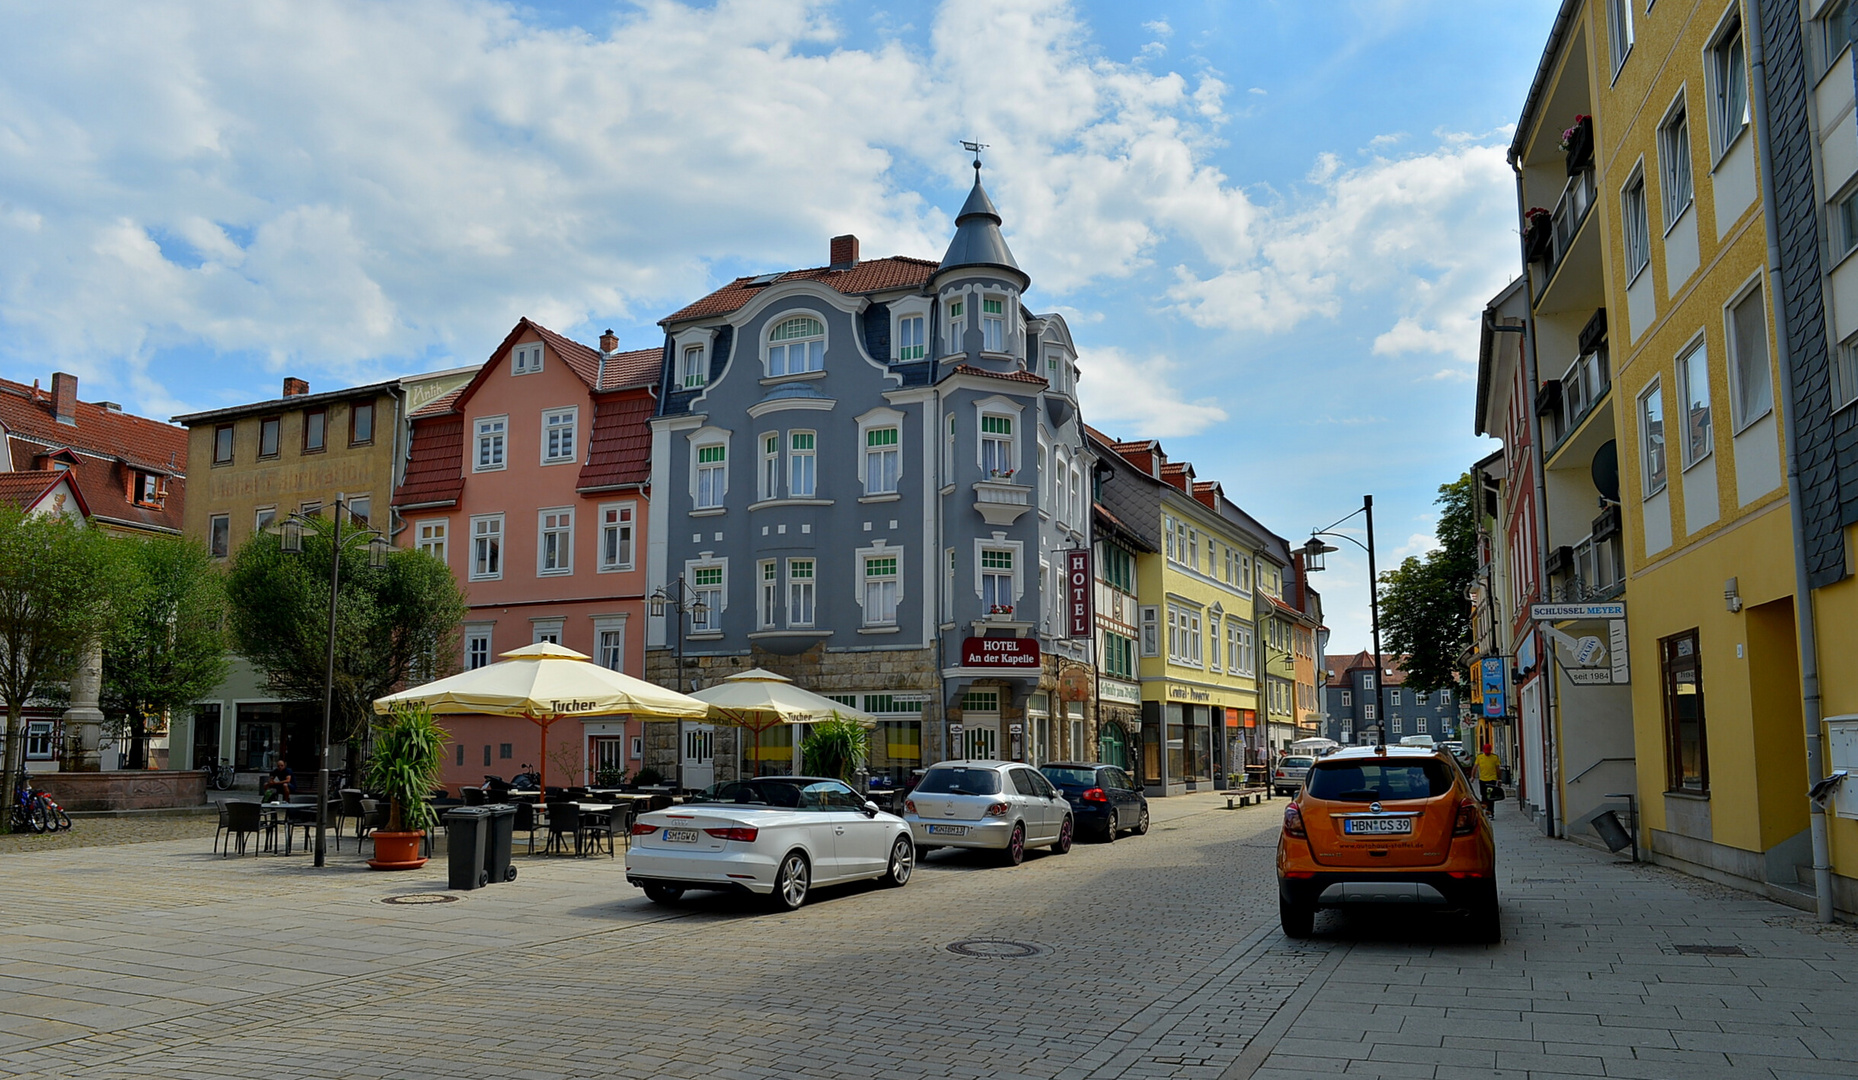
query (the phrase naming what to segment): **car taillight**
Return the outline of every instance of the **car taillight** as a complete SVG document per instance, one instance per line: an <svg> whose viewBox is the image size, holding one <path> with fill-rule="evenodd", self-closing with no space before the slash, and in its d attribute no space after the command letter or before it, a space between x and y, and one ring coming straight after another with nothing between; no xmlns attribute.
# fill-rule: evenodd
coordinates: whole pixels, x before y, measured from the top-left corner
<svg viewBox="0 0 1858 1080"><path fill-rule="evenodd" d="M917 809L912 799L906 799L904 802L904 807L907 813L913 814L917 813Z"/></svg>
<svg viewBox="0 0 1858 1080"><path fill-rule="evenodd" d="M1454 837L1471 836L1476 830L1480 810L1479 806L1475 801L1467 799L1461 802L1457 810L1453 831Z"/></svg>
<svg viewBox="0 0 1858 1080"><path fill-rule="evenodd" d="M998 802L990 804L986 811L987 816L1003 817L1008 813L1010 808L1008 803L1002 802Z"/></svg>
<svg viewBox="0 0 1858 1080"><path fill-rule="evenodd" d="M659 830L659 826L643 823L635 823L631 829L631 834L637 836L642 836L651 835L655 833Z"/></svg>
<svg viewBox="0 0 1858 1080"><path fill-rule="evenodd" d="M1100 788L1093 788L1083 791L1080 797L1082 801L1096 803L1106 803L1109 801L1105 792Z"/></svg>
<svg viewBox="0 0 1858 1080"><path fill-rule="evenodd" d="M1283 829L1285 834L1291 837L1300 838L1308 838L1301 813L1297 805L1293 803L1285 807Z"/></svg>
<svg viewBox="0 0 1858 1080"><path fill-rule="evenodd" d="M703 831L710 836L733 841L754 842L758 836L759 828L751 827L728 827L726 828L707 828Z"/></svg>
<svg viewBox="0 0 1858 1080"><path fill-rule="evenodd" d="M1275 774L1277 778L1286 778L1286 773L1282 769L1278 769Z"/></svg>

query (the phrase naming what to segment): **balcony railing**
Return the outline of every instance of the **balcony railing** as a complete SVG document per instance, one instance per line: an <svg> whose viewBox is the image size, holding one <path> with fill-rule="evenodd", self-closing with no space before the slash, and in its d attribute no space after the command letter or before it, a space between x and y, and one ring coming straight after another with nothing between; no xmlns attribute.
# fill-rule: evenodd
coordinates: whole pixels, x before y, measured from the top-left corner
<svg viewBox="0 0 1858 1080"><path fill-rule="evenodd" d="M1591 533L1572 545L1567 565L1561 568L1551 567L1551 591L1553 600L1561 602L1597 602L1615 599L1624 592L1624 562L1622 536L1616 530L1598 539Z"/></svg>
<svg viewBox="0 0 1858 1080"><path fill-rule="evenodd" d="M1550 279L1571 246L1594 202L1596 191L1593 169L1588 168L1580 171L1569 179L1552 213L1552 232L1553 242L1546 268L1546 276Z"/></svg>

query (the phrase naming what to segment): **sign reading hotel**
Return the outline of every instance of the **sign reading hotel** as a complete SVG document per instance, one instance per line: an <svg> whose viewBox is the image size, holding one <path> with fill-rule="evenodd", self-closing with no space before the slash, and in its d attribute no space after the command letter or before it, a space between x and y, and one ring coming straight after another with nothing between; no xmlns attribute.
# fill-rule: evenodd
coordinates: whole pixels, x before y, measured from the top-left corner
<svg viewBox="0 0 1858 1080"><path fill-rule="evenodd" d="M1066 598L1069 638L1090 638L1093 633L1093 589L1090 549L1079 548L1066 551Z"/></svg>
<svg viewBox="0 0 1858 1080"><path fill-rule="evenodd" d="M964 639L962 650L962 663L965 668L1036 669L1040 666L1039 644L1036 638L970 638Z"/></svg>

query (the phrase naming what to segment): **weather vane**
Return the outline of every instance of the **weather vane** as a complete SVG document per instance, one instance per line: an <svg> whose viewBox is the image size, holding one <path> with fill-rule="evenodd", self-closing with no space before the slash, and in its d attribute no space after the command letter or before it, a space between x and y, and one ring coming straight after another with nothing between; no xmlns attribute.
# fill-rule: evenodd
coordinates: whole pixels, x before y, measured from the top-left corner
<svg viewBox="0 0 1858 1080"><path fill-rule="evenodd" d="M963 140L961 144L965 150L974 153L973 167L977 175L977 179L982 166L980 155L980 151L987 148L988 144L967 140Z"/></svg>

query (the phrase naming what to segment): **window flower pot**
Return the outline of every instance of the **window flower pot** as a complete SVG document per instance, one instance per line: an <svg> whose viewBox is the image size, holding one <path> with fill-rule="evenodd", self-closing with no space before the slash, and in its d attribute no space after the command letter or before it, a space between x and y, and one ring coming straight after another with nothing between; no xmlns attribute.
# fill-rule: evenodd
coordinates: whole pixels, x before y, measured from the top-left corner
<svg viewBox="0 0 1858 1080"><path fill-rule="evenodd" d="M1590 116L1582 115L1576 117L1575 123L1564 131L1562 144L1566 152L1567 174L1572 177L1593 164L1593 143L1592 120Z"/></svg>

